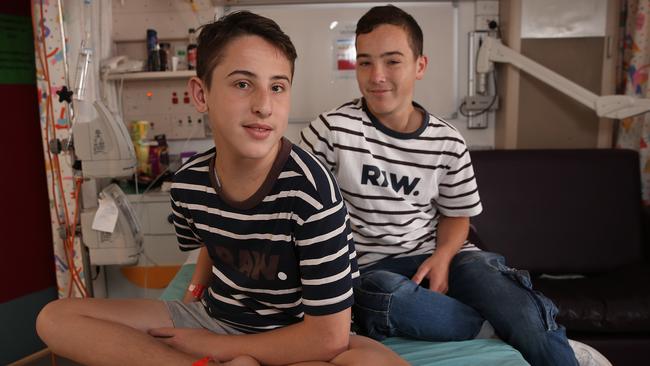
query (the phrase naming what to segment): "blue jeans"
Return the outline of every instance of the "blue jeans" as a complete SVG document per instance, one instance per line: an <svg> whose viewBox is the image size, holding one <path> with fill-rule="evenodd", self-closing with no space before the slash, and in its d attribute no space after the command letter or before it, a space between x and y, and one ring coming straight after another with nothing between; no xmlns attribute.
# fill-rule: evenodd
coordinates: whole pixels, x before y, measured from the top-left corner
<svg viewBox="0 0 650 366"><path fill-rule="evenodd" d="M567 340L564 328L555 322L557 307L547 298L533 289L528 272L507 267L502 256L494 253L479 251L459 252L451 262L449 273L449 289L446 296L429 290L424 280L421 287L410 280L422 262L430 256L424 255L384 260L363 270L358 286L354 288L355 302L353 307L356 325L369 337L379 340L392 336L401 336L434 341L454 341L472 339L477 335L485 319L490 322L498 336L518 350L531 365L577 365L577 361Z"/></svg>

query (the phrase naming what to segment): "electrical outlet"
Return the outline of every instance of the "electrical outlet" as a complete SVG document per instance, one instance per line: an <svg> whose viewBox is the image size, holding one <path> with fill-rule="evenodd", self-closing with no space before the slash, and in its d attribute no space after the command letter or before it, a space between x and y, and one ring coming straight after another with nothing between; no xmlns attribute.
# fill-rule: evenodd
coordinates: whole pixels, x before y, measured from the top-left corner
<svg viewBox="0 0 650 366"><path fill-rule="evenodd" d="M488 115L486 114L480 114L482 115L468 117L468 123L467 128L470 129L483 129L488 127Z"/></svg>
<svg viewBox="0 0 650 366"><path fill-rule="evenodd" d="M498 109L498 96L491 96L475 95L473 96L467 96L464 101L464 109L471 112L492 111Z"/></svg>
<svg viewBox="0 0 650 366"><path fill-rule="evenodd" d="M128 86L123 88L122 95L124 118L126 123L137 120L145 120L151 123L148 136L151 140L156 134L165 134L168 140L184 140L189 138L198 139L206 137L206 114L197 112L189 97L185 80L169 79L171 80L159 80L154 83L150 81L129 81Z"/></svg>
<svg viewBox="0 0 650 366"><path fill-rule="evenodd" d="M150 124L150 128L148 134L148 138L153 139L154 136L163 134L168 135L169 133L169 117L164 115L156 115L154 119L149 120Z"/></svg>
<svg viewBox="0 0 650 366"><path fill-rule="evenodd" d="M173 115L169 116L167 122L169 127L169 131L166 137L169 140L182 139L185 137L184 132L185 128L184 127L184 115Z"/></svg>
<svg viewBox="0 0 650 366"><path fill-rule="evenodd" d="M187 116L186 121L184 125L184 132L185 138L205 138L205 130L202 118L194 116Z"/></svg>

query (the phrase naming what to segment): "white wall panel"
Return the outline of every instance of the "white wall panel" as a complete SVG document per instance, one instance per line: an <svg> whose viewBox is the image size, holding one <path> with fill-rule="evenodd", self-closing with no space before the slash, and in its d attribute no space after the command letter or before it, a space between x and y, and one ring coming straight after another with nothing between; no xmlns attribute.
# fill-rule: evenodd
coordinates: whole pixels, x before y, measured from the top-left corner
<svg viewBox="0 0 650 366"><path fill-rule="evenodd" d="M521 38L561 38L584 37L604 37L606 32L607 0L522 0L522 31Z"/></svg>
<svg viewBox="0 0 650 366"><path fill-rule="evenodd" d="M299 131L305 124L321 113L360 95L353 71L343 78L335 69L334 43L339 36L341 27L348 26L352 31L357 21L370 7L386 3L347 3L329 4L220 6L213 8L208 0L196 1L198 11L193 14L188 3L170 0L113 0L114 22L113 32L114 40L118 42L118 53L141 59L146 57L144 40L147 28L156 28L160 40L171 41L175 45L184 41L189 27L195 27L229 11L245 9L273 18L290 35L297 48L298 53L289 128L286 135L293 140L297 140ZM416 83L415 99L432 113L453 123L465 137L471 147L494 147L494 118L490 113L488 129L468 130L466 120L455 112L467 91L467 67L469 56L467 52L467 33L475 29L476 0L460 0L455 1L399 2L395 4L414 16L423 29L425 42L424 51L429 58L429 66L424 79ZM183 144L183 147L200 151L199 147L194 147L194 140ZM339 22L338 27L330 31L330 25L335 20ZM169 146L173 150L178 150L172 141ZM482 0L481 4L491 2Z"/></svg>
<svg viewBox="0 0 650 366"><path fill-rule="evenodd" d="M247 9L274 19L291 38L298 51L298 57L292 91L292 110L290 116L291 122L301 122L313 120L318 114L344 103L360 95L353 72L346 78L336 68L334 44L341 35L341 27L351 26L352 37L357 20L371 7L378 4L333 4L286 6L264 6L244 7ZM416 83L416 100L436 115L447 117L453 114L456 108L458 83L458 20L457 7L451 2L436 2L432 3L402 3L398 5L414 16L423 29L424 37L424 52L429 56L429 67L424 79ZM335 20L339 25L333 29L329 27ZM244 8L232 7L231 11Z"/></svg>

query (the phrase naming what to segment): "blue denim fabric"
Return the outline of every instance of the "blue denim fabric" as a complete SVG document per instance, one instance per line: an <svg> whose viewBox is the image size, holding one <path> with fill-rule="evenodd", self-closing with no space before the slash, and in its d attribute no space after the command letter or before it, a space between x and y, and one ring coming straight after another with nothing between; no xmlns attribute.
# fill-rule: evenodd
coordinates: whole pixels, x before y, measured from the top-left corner
<svg viewBox="0 0 650 366"><path fill-rule="evenodd" d="M427 255L384 260L362 271L361 279L355 290L355 304L353 308L356 324L362 332L377 340L392 336L403 336L433 341L455 341L475 338L485 318L490 322L499 337L517 349L531 365L578 365L574 354L568 343L564 329L555 322L557 307L547 298L533 289L528 272L507 267L503 257L494 253L476 251L458 253L451 262L449 276L449 292L445 295L428 290L426 282L419 286L410 280Z"/></svg>

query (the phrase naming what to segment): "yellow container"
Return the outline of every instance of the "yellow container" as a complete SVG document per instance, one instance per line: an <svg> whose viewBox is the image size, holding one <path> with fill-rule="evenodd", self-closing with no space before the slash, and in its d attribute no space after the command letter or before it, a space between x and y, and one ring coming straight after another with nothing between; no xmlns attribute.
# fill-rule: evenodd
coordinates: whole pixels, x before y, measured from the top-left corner
<svg viewBox="0 0 650 366"><path fill-rule="evenodd" d="M131 136L134 146L137 160L138 172L139 175L151 175L151 168L149 162L149 144L146 140L150 127L150 121L140 120L138 121L132 121L131 126Z"/></svg>

